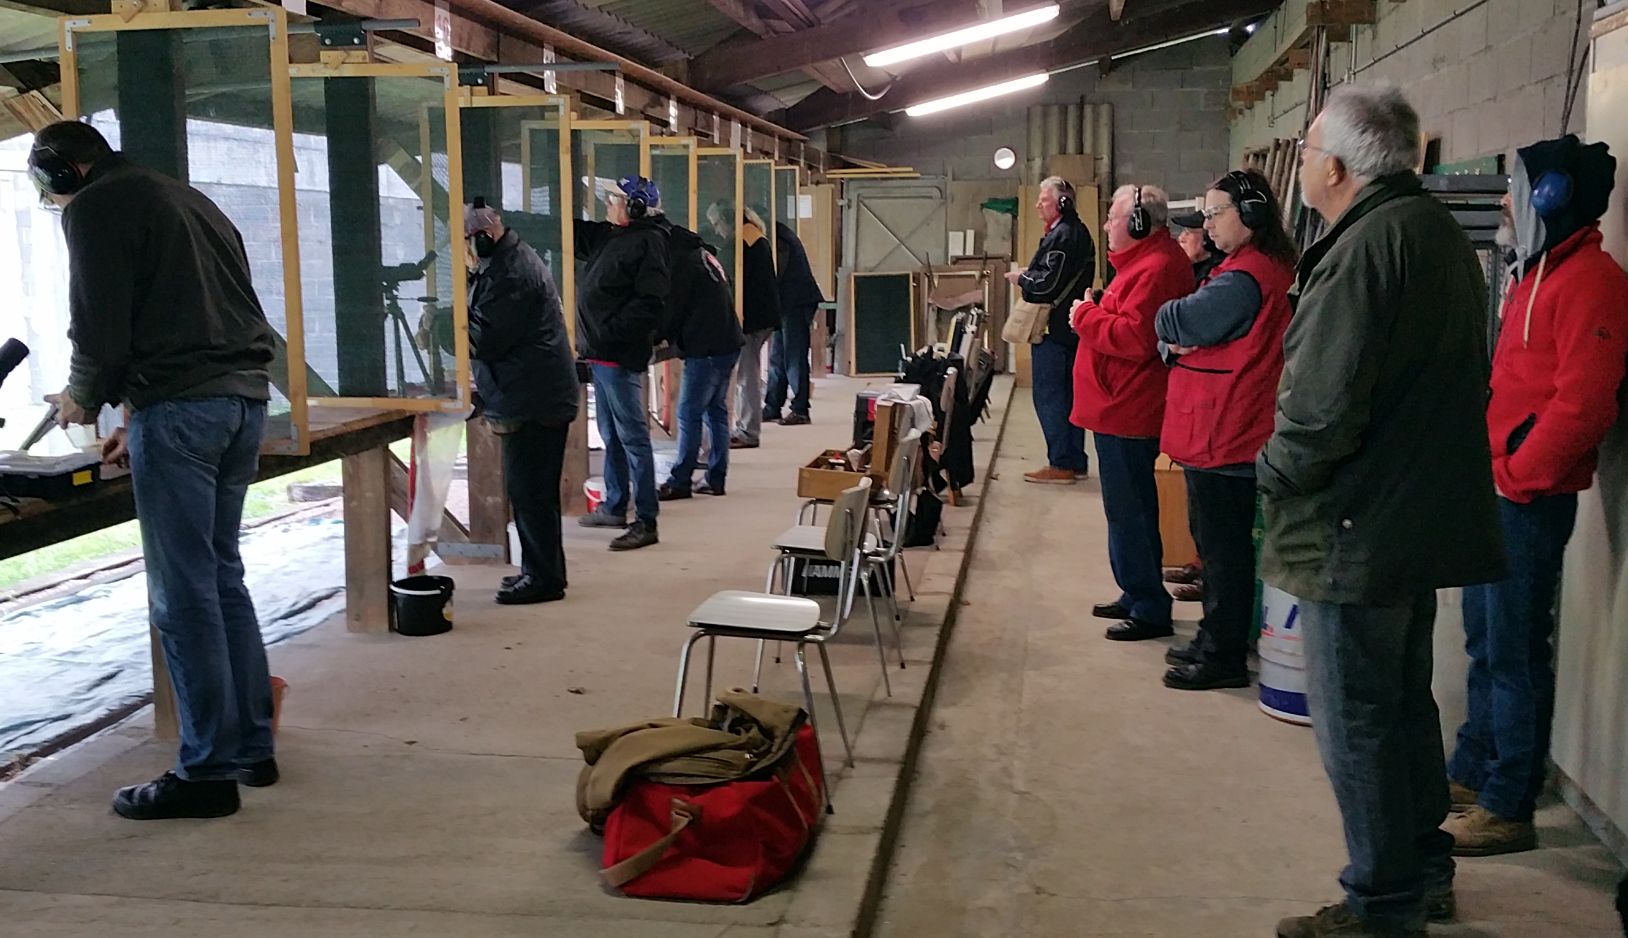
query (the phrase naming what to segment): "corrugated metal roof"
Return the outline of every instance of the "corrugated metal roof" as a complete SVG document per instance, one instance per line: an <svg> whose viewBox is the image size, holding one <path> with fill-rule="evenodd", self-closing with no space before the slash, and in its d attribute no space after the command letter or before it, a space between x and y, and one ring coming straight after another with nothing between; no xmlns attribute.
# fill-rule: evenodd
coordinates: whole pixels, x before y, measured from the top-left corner
<svg viewBox="0 0 1628 938"><path fill-rule="evenodd" d="M656 35L692 56L700 54L742 29L738 24L702 0L575 0L579 4L619 18L645 31Z"/></svg>
<svg viewBox="0 0 1628 938"><path fill-rule="evenodd" d="M572 0L503 0L505 4L541 22L653 67L684 60L694 53L638 23L622 17L600 5Z"/></svg>

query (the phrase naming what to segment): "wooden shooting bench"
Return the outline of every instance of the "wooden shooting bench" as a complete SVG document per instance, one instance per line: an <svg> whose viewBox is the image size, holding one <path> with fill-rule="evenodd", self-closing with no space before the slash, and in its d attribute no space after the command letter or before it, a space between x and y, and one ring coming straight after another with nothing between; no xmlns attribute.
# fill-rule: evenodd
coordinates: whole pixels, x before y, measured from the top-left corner
<svg viewBox="0 0 1628 938"><path fill-rule="evenodd" d="M258 482L338 459L343 461L343 507L346 572L346 624L350 631L385 632L389 627L389 586L392 568L390 516L393 508L406 516L405 470L388 449L389 444L411 436L415 417L411 412L387 409L318 406L310 408L310 454L298 456L261 454ZM18 499L11 510L0 510L0 559L5 559L129 521L136 517L132 482L128 476L97 483L84 493L60 500ZM156 731L162 737L176 736L176 711L167 666L155 632L151 633ZM461 526L443 519L442 533L457 540ZM475 462L478 433L471 433L470 457Z"/></svg>

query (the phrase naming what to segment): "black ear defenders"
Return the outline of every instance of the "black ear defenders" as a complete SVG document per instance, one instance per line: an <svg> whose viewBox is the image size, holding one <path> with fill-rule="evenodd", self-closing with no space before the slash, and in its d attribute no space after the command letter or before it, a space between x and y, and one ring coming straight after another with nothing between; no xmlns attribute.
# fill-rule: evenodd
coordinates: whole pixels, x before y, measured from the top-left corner
<svg viewBox="0 0 1628 938"><path fill-rule="evenodd" d="M63 196L75 194L84 187L86 180L79 167L59 154L49 146L37 144L30 151L28 159L28 173L33 183L42 193Z"/></svg>
<svg viewBox="0 0 1628 938"><path fill-rule="evenodd" d="M1057 206L1059 213L1065 214L1072 209L1074 202L1073 197L1069 195L1059 193L1057 196Z"/></svg>
<svg viewBox="0 0 1628 938"><path fill-rule="evenodd" d="M643 195L639 194L625 195L627 214L632 219L644 218L647 214L649 207Z"/></svg>
<svg viewBox="0 0 1628 938"><path fill-rule="evenodd" d="M1242 223L1251 230L1259 230L1267 226L1271 219L1271 211L1270 202L1266 194L1262 192L1248 174L1242 171L1236 170L1229 173L1226 178L1233 181L1238 191L1235 198L1235 205Z"/></svg>
<svg viewBox="0 0 1628 938"><path fill-rule="evenodd" d="M1152 225L1151 216L1143 205L1142 198L1142 186L1135 186L1133 209L1127 221L1127 230L1132 239L1141 240L1149 236L1152 232Z"/></svg>

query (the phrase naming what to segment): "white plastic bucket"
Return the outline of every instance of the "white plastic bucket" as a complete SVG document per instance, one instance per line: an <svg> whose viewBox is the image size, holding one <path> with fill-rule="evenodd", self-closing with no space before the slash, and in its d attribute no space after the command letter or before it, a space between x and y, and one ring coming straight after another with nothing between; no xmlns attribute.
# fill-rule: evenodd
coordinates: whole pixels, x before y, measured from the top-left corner
<svg viewBox="0 0 1628 938"><path fill-rule="evenodd" d="M1259 706L1262 711L1279 720L1300 725L1311 725L1306 693L1306 673L1299 618L1298 600L1273 586L1262 584L1262 629L1258 644L1259 666Z"/></svg>

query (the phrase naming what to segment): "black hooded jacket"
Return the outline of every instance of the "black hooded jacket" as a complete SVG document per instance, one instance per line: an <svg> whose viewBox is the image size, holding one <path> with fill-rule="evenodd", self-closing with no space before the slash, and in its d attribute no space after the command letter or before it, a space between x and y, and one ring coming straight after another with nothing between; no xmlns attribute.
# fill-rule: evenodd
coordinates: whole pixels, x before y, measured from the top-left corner
<svg viewBox="0 0 1628 938"><path fill-rule="evenodd" d="M573 229L577 255L586 265L577 282L578 353L587 360L613 363L629 370L642 371L648 366L667 302L669 283L666 236L653 217L633 219L626 227L604 222L576 220Z"/></svg>
<svg viewBox="0 0 1628 938"><path fill-rule="evenodd" d="M536 251L511 230L504 233L484 271L475 274L470 281L469 326L472 371L485 416L496 421L529 420L552 426L568 425L577 416L580 393L573 357L567 337L560 298L548 268Z"/></svg>
<svg viewBox="0 0 1628 938"><path fill-rule="evenodd" d="M723 267L715 258L715 250L695 233L663 216L657 216L656 223L667 234L670 290L664 335L685 359L737 353L744 343L741 327L733 307L733 291Z"/></svg>
<svg viewBox="0 0 1628 938"><path fill-rule="evenodd" d="M1561 209L1541 219L1543 242L1534 246L1525 262L1528 269L1536 264L1543 254L1568 240L1581 230L1598 222L1608 209L1615 182L1616 161L1604 143L1583 144L1575 134L1560 138L1542 141L1517 150L1520 171L1524 172L1528 186L1535 188L1546 173L1559 173L1567 179L1570 193ZM1530 206L1517 199L1517 215ZM1517 228L1521 228L1523 219L1517 217Z"/></svg>

